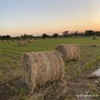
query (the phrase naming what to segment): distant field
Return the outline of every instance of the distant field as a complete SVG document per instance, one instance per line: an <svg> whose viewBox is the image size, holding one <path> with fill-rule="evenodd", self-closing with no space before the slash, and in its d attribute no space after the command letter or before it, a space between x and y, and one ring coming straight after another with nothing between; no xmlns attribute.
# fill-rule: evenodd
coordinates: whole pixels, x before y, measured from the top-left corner
<svg viewBox="0 0 100 100"><path fill-rule="evenodd" d="M41 39L33 40L33 43L28 43L27 46L23 47L19 47L18 45L18 41L15 42L9 41L9 44L6 43L8 42L2 43L0 43L0 51L3 50L9 50L19 52L23 52L38 51L42 51L46 50L44 51L54 49L56 45L61 44L70 44L68 43L77 44L100 44L100 37L97 38L97 40L92 40L92 37L83 37L79 38L75 37L73 38L59 38L55 39L57 38L53 39L47 39L45 40Z"/></svg>
<svg viewBox="0 0 100 100"><path fill-rule="evenodd" d="M32 41L32 43L28 43L28 41L26 46L18 46L18 42L20 41L16 41L14 42L10 40L3 43L0 40L0 98L1 98L0 100L14 100L14 98L17 98L17 100L27 100L26 98L28 97L27 90L27 89L24 84L23 79L23 75L22 60L23 54L26 52L30 52L34 51L35 52L42 51L46 51L54 49L59 44L70 44L68 43L75 44L100 44L100 37L97 37L97 40L92 40L92 37L74 37L72 38L66 38L44 39L46 40L41 39L37 39ZM71 61L68 63L66 63L65 72L65 80L70 80L72 83L72 79L74 80L80 76L82 77L81 73L88 72L88 71L92 72L92 69L96 69L99 68L100 64L100 46L96 47L90 47L90 45L80 45L79 47L81 51L81 58L77 61ZM43 100L44 95L46 95L48 99L49 97L48 93L49 91L49 95L52 91L54 94L53 85L51 88L49 87L46 88L37 92L36 91L32 100ZM41 92L41 91L45 93L44 94L42 93ZM49 88L50 88L48 91L47 90ZM98 90L99 89L95 90L98 91ZM5 98L10 98L8 99ZM3 91L2 89L3 87ZM47 91L47 95L46 92Z"/></svg>

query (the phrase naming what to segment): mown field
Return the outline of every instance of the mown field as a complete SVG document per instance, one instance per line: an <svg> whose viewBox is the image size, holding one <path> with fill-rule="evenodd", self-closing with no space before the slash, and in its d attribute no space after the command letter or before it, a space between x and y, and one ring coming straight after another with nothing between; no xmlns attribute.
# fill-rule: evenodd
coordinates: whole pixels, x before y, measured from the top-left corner
<svg viewBox="0 0 100 100"><path fill-rule="evenodd" d="M27 43L27 45L25 46L19 46L18 44L18 40L16 41L11 41L13 40L5 41L3 44L1 40L0 43L0 100L74 100L76 99L75 94L77 94L87 92L90 94L95 94L99 95L100 93L100 84L95 84L93 83L95 80L88 79L88 76L94 71L99 68L100 68L100 37L97 37L97 40L92 40L92 37L75 37L73 38L62 38L48 39L44 39L46 40L40 39L32 40L32 43ZM25 52L29 52L33 51L35 52L42 51L46 51L54 49L59 44L70 44L68 43L75 44L80 44L79 47L81 51L81 58L76 61L70 61L66 63L65 70L65 76L63 80L62 81L49 84L46 84L46 85L35 89L34 93L30 93L28 89L26 84L24 83L23 70L22 63L23 55ZM97 46L91 46L91 44L95 44ZM97 78L96 82L98 80Z"/></svg>

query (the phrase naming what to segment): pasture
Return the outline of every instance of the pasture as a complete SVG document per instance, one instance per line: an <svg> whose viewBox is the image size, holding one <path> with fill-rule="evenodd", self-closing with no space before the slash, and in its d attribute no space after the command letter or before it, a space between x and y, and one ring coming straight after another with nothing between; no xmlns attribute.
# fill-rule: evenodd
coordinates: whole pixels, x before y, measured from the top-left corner
<svg viewBox="0 0 100 100"><path fill-rule="evenodd" d="M94 85L93 83L94 81L87 78L92 72L99 68L100 68L100 37L97 37L97 40L92 40L92 37L75 37L71 38L56 38L44 39L46 40L40 39L32 40L31 44L27 42L27 45L25 46L19 46L18 43L19 42L18 40L14 41L10 40L3 43L0 40L0 100L75 100L75 94L82 93L85 91L86 91L91 94L95 94L98 95L100 90L100 83L98 87L98 85ZM78 45L81 51L81 58L75 61L70 61L66 63L65 70L65 75L63 80L62 81L53 83L47 84L46 85L35 89L34 93L33 94L29 92L29 91L26 84L24 83L23 76L23 71L22 62L23 56L25 52L32 52L32 51L36 52L41 51L45 51L54 50L58 44L81 44L79 45ZM96 45L91 45L91 44L95 44Z"/></svg>

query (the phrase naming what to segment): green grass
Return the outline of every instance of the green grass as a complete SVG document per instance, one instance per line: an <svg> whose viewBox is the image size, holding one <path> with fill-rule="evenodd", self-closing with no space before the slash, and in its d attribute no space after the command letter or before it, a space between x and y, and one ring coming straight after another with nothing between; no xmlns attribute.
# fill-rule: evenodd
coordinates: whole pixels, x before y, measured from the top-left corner
<svg viewBox="0 0 100 100"><path fill-rule="evenodd" d="M8 50L20 52L24 52L39 51L44 51L54 49L56 45L61 44L70 44L68 43L77 44L100 44L100 38L99 36L97 40L92 40L92 38L90 37L84 37L82 38L64 38L50 39L45 40L41 39L34 40L34 42L29 44L27 44L27 46L20 47L18 46L18 42L11 42L10 40L10 44L5 43L1 43L0 46L0 50Z"/></svg>
<svg viewBox="0 0 100 100"><path fill-rule="evenodd" d="M33 52L42 51L46 51L50 50L55 49L55 47L59 44L70 44L68 43L77 44L100 44L100 38L99 36L97 40L92 40L92 37L88 37L78 38L74 37L76 38L60 38L52 39L54 38L44 40L42 39L38 39L33 41L33 43L27 43L27 46L18 46L18 41L14 42L12 41L7 41L4 43L0 43L0 67L1 67L12 62L13 64L13 60L15 60L14 64L15 62L16 64L16 60L20 60L24 53L26 52L30 52L35 51ZM7 43L9 42L9 44Z"/></svg>
<svg viewBox="0 0 100 100"><path fill-rule="evenodd" d="M5 43L0 43L0 82L7 82L9 80L13 80L12 82L13 86L11 85L9 86L13 87L10 89L13 90L17 93L17 96L18 100L25 100L25 98L27 98L26 92L27 92L22 83L23 83L21 79L22 72L22 58L24 53L26 52L30 52L35 51L33 52L46 51L55 49L55 47L59 44L69 44L69 43L73 44L100 44L100 38L99 36L97 40L92 40L92 37L88 37L78 38L75 37L71 38L60 38L52 39L54 38L44 40L42 39L33 40L33 43L27 43L27 45L25 46L18 46L18 41L14 42L13 41L9 41L9 45L7 40ZM80 45L81 53L81 58L79 60L75 61L71 61L67 63L66 62L65 71L65 77L69 76L73 77L73 76L77 78L81 74L85 71L89 70L93 66L100 60L100 47L94 48L95 47L86 46L82 46ZM40 93L35 93L34 100L42 100L42 96L45 94L41 94L41 90ZM16 83L16 80L12 78L16 78L17 76L19 79ZM51 90L53 94L55 92ZM22 85L22 87L18 88ZM21 76L20 79L19 76L20 76ZM7 84L9 84L8 82Z"/></svg>
<svg viewBox="0 0 100 100"><path fill-rule="evenodd" d="M83 68L81 68L74 73L73 77L76 78L82 74L84 72L90 69L92 68L90 67L94 67L93 66L96 62L100 61L100 56L97 57L87 62L86 63L86 64L81 67Z"/></svg>

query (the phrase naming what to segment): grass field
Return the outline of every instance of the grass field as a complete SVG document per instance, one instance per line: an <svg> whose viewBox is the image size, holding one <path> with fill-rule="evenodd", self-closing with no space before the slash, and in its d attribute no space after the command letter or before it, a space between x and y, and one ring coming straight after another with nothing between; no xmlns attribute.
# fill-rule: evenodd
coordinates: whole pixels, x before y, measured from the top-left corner
<svg viewBox="0 0 100 100"><path fill-rule="evenodd" d="M37 51L41 51L54 49L57 44L70 44L68 43L76 44L100 44L100 38L99 36L97 40L92 40L92 38L91 37L87 37L83 38L85 37L79 38L75 38L77 37L73 38L65 38L51 39L45 39L47 40L40 39L34 40L33 43L27 45L27 47L24 47L22 48L18 46L17 47L18 43L16 42L10 42L10 44L5 43L1 44L0 45L0 50L7 50L5 49L18 52L24 52Z"/></svg>
<svg viewBox="0 0 100 100"><path fill-rule="evenodd" d="M32 40L34 41L31 43L27 43L27 45L25 46L18 46L18 41L14 42L10 40L5 42L5 43L0 42L0 100L28 100L30 97L31 99L32 100L75 100L74 95L70 95L72 94L76 94L82 92L83 90L86 91L90 91L88 92L94 94L99 94L99 92L100 88L91 83L93 82L85 78L90 74L90 73L99 68L100 64L100 45L96 47L93 47L89 45L92 44L100 44L100 37L97 38L97 40L92 40L92 37L75 37L73 38L65 38L47 39L45 40L41 39ZM36 89L33 95L31 97L26 86L23 80L23 71L22 62L23 54L26 52L30 52L34 51L35 52L42 51L46 51L54 49L59 44L70 44L68 43L75 44L80 44L79 47L81 51L81 56L79 60L75 61L71 61L66 63L65 70L65 77L63 81L51 84L47 84L47 85ZM82 44L86 44L87 45L82 45Z"/></svg>

